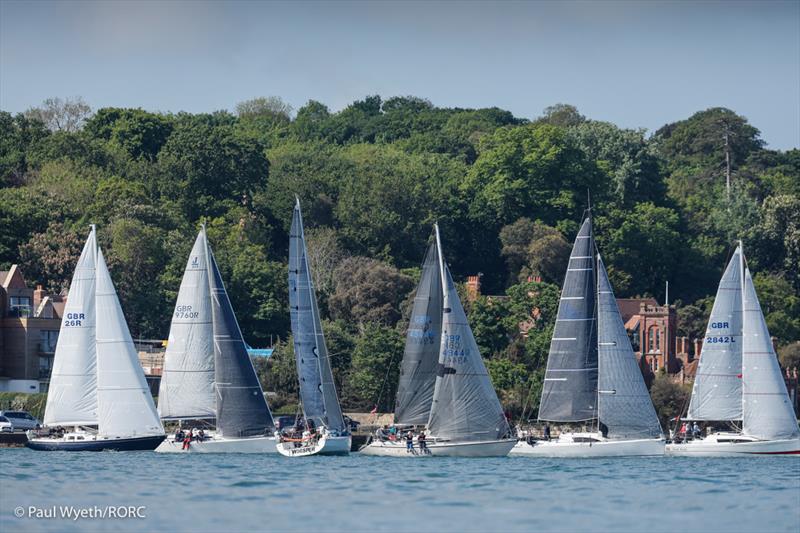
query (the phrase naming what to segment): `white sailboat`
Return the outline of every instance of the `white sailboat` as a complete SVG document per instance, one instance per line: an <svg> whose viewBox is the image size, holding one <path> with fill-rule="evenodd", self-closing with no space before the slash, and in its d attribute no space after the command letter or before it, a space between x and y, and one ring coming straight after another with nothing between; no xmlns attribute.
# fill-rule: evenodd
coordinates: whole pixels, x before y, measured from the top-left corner
<svg viewBox="0 0 800 533"><path fill-rule="evenodd" d="M165 453L275 453L277 448L273 420L248 354L203 227L198 235L188 259L173 315L159 395L159 412L163 420L216 420L217 430L205 432L203 437L190 440L178 434L169 436L155 451Z"/></svg>
<svg viewBox="0 0 800 533"><path fill-rule="evenodd" d="M93 226L76 267L56 350L50 393L47 402L44 422L50 429L71 427L66 431L43 437L29 432L28 448L47 451L153 450L164 438L164 433L102 253L97 246L95 230Z"/></svg>
<svg viewBox="0 0 800 533"><path fill-rule="evenodd" d="M558 422L597 421L597 430L573 433L564 432L555 440L521 439L508 455L515 456L564 457L652 456L663 455L665 442L658 419L631 346L603 263L598 254L595 262L591 218L587 218L578 234L570 258L551 344L539 416L540 420Z"/></svg>
<svg viewBox="0 0 800 533"><path fill-rule="evenodd" d="M740 432L715 432L703 438L680 443L671 443L666 446L666 455L693 456L800 455L800 432L754 286L743 255L743 248L740 242L721 280L710 318L689 406L687 420L742 423Z"/></svg>
<svg viewBox="0 0 800 533"><path fill-rule="evenodd" d="M430 436L426 438L425 450L415 449L409 452L405 440L375 439L359 450L366 455L404 457L448 456L475 457L506 456L516 443L483 362L448 268L441 253L441 242L437 225L435 229L435 240L426 257L408 332L396 413L397 423L416 425L424 423Z"/></svg>
<svg viewBox="0 0 800 533"><path fill-rule="evenodd" d="M295 205L290 233L289 266L289 294L291 321L298 378L300 383L300 396L306 427L298 436L279 435L278 453L288 457L301 457L315 455L348 455L351 447L350 431L344 420L339 403L321 323L308 260L299 198Z"/></svg>

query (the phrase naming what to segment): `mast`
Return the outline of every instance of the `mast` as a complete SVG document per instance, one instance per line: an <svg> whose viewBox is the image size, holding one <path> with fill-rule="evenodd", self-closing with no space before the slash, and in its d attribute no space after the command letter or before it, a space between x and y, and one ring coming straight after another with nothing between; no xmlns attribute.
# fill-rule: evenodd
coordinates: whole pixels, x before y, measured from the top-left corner
<svg viewBox="0 0 800 533"><path fill-rule="evenodd" d="M436 243L438 250L438 256L439 268L443 290L443 306L446 313L449 306L449 299L446 276L444 267L443 254L440 237L440 233L438 223L434 224Z"/></svg>

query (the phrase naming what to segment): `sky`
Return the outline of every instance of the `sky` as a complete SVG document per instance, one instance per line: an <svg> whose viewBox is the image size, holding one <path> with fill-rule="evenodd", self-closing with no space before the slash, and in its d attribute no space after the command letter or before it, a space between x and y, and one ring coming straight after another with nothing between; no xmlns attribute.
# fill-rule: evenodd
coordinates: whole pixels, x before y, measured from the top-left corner
<svg viewBox="0 0 800 533"><path fill-rule="evenodd" d="M549 104L574 104L586 117L650 131L710 107L725 106L746 117L761 133L770 149L800 148L800 0L748 2L631 1L429 2L399 1L365 2L151 1L27 2L0 0L0 109L16 114L53 97L81 97L93 107L137 107L162 112L232 110L238 102L260 96L279 96L297 109L313 98L337 110L370 94L421 96L442 107L502 107L519 117L536 118Z"/></svg>

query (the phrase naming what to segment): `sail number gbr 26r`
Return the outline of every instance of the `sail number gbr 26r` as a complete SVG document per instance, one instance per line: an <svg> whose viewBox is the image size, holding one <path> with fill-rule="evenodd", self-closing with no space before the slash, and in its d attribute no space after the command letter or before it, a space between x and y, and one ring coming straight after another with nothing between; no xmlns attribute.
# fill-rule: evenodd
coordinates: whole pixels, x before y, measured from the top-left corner
<svg viewBox="0 0 800 533"><path fill-rule="evenodd" d="M705 340L705 344L731 343L735 343L735 337L730 335L722 335L718 336L707 336ZM711 322L710 325L711 329L729 329L730 327L729 322Z"/></svg>

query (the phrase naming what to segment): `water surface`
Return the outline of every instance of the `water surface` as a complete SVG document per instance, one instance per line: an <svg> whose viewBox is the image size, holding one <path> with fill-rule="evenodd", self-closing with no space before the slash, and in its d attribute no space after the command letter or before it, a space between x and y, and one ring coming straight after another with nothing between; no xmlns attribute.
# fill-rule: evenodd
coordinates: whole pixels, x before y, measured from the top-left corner
<svg viewBox="0 0 800 533"><path fill-rule="evenodd" d="M667 458L566 460L518 458L473 459L443 458L409 460L358 456L290 459L274 455L162 455L149 452L101 453L36 452L26 449L0 449L0 531L125 531L148 530L200 532L226 530L272 531L294 529L300 531L387 531L411 533L426 531L549 531L748 532L800 532L800 460L788 457L727 459ZM70 507L87 509L122 506L140 507L145 518L114 519L16 518L13 510L34 508Z"/></svg>

